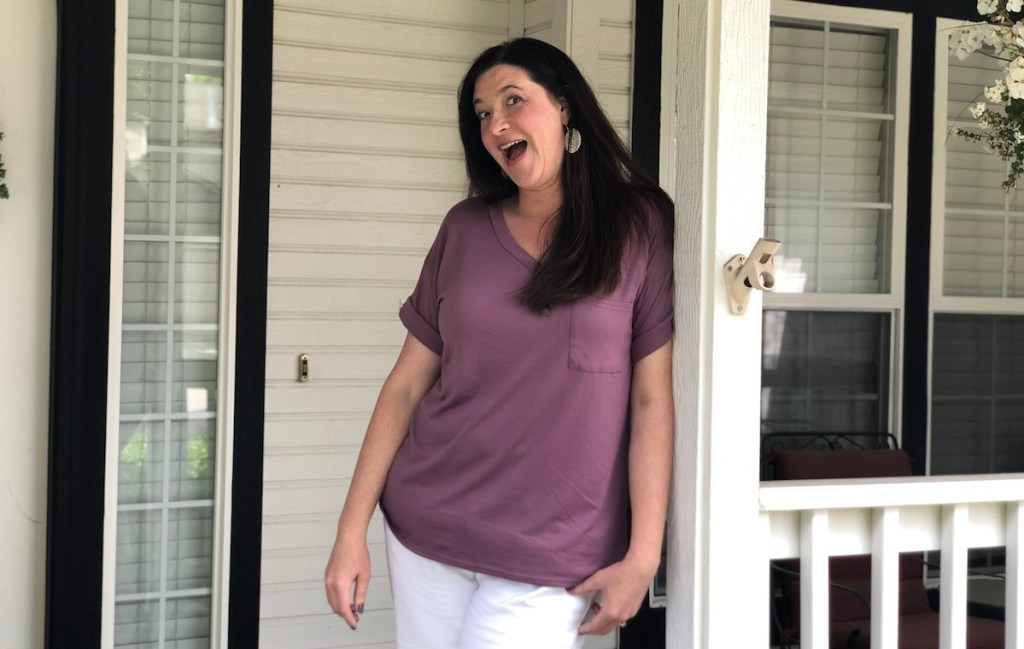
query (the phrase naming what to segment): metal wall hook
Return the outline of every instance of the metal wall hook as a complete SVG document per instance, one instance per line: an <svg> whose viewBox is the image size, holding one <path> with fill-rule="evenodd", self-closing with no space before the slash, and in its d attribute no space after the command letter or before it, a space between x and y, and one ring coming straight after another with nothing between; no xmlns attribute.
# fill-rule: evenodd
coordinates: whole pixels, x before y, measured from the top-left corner
<svg viewBox="0 0 1024 649"><path fill-rule="evenodd" d="M782 243L777 239L760 238L753 248L749 256L735 255L724 265L724 271L729 299L730 313L741 314L745 313L752 289L767 291L773 290L775 284L773 258Z"/></svg>

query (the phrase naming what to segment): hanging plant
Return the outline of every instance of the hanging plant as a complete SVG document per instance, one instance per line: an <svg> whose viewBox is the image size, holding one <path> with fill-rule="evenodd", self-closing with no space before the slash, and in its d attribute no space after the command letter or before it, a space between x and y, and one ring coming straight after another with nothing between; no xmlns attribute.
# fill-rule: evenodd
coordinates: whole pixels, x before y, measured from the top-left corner
<svg viewBox="0 0 1024 649"><path fill-rule="evenodd" d="M976 53L1002 61L1002 76L995 79L993 85L983 88L984 101L977 101L967 108L976 121L980 130L953 128L952 133L969 141L978 143L1009 164L1007 175L1001 186L1007 191L1013 190L1024 171L1024 18L1020 15L1024 7L1024 0L977 0L977 9L985 22L958 27L949 37L949 53L962 61Z"/></svg>
<svg viewBox="0 0 1024 649"><path fill-rule="evenodd" d="M6 173L3 163L2 154L0 154L0 199L9 199L9 193L8 189L6 185L3 181L5 177ZM4 134L0 131L0 141L3 141Z"/></svg>

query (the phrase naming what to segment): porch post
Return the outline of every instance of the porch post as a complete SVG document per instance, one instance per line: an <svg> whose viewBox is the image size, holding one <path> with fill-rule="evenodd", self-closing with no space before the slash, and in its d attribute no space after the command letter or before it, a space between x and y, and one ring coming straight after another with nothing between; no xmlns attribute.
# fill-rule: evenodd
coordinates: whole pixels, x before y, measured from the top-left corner
<svg viewBox="0 0 1024 649"><path fill-rule="evenodd" d="M664 93L675 98L675 107L664 110L663 119L677 205L676 258L676 359L677 444L669 536L667 649L767 646L768 624L768 569L758 505L761 297L756 291L744 316L730 315L722 267L733 254L747 255L763 232L769 0L665 0L666 48L675 50L675 57L666 56Z"/></svg>

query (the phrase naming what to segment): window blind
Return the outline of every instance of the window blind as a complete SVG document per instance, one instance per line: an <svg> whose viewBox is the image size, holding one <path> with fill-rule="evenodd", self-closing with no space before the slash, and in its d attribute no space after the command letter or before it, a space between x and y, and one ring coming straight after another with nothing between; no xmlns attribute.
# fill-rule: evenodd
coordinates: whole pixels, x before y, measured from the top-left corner
<svg viewBox="0 0 1024 649"><path fill-rule="evenodd" d="M879 293L888 292L892 221L891 162L893 112L891 61L895 38L891 32L833 24L774 20L771 27L766 175L766 231L786 243L776 258L777 291L803 293Z"/></svg>

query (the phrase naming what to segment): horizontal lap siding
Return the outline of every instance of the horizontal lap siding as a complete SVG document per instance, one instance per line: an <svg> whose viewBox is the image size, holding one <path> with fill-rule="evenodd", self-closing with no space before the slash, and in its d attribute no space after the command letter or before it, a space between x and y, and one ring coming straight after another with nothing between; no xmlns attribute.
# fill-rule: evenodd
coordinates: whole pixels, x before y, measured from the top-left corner
<svg viewBox="0 0 1024 649"><path fill-rule="evenodd" d="M633 2L629 0L601 0L598 57L598 72L597 87L598 97L616 130L628 146L630 142L630 128L632 84L633 26Z"/></svg>
<svg viewBox="0 0 1024 649"><path fill-rule="evenodd" d="M358 634L327 609L321 578L340 510L377 392L399 351L405 332L396 315L400 303L412 290L424 256L447 209L467 193L457 126L454 95L459 81L476 53L508 37L509 4L504 0L390 0L286 0L275 4L275 26L266 392L266 440L260 644L265 647L352 647L380 649L394 648L392 606L379 512L369 528L374 579ZM311 354L309 383L296 382L297 355Z"/></svg>

